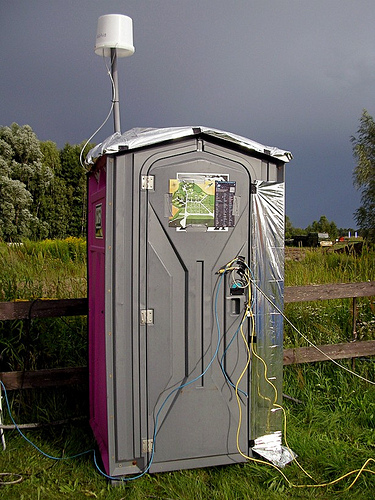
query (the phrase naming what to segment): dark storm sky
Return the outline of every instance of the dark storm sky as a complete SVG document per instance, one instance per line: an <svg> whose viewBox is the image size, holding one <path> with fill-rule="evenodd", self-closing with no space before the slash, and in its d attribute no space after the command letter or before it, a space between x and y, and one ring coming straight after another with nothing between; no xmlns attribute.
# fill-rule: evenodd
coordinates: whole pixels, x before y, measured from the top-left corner
<svg viewBox="0 0 375 500"><path fill-rule="evenodd" d="M373 1L319 0L310 1L274 0L11 0L0 0L0 32L1 62L0 93L0 125L30 124L40 140L53 140L60 148L67 142L74 144L87 140L103 121L110 107L111 87L104 61L94 53L97 18L106 13L126 14L133 19L135 55L119 60L122 131L135 127L163 127L189 125L202 125L229 131L268 145L292 151L294 159L287 167L287 188L286 211L295 226L304 227L324 214L340 227L354 227L353 213L359 205L360 198L351 181L354 164L350 137L356 133L363 107L375 116L375 5ZM93 140L99 143L113 132L111 119Z"/></svg>

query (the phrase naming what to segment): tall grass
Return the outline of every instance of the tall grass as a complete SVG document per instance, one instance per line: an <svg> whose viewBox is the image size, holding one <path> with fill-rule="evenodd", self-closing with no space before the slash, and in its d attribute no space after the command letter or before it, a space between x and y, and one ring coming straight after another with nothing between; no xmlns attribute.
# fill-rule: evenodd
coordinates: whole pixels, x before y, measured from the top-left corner
<svg viewBox="0 0 375 500"><path fill-rule="evenodd" d="M86 240L75 238L68 238L61 241L46 240L39 242L26 241L22 244L10 245L0 243L0 301L23 300L33 301L40 298L74 298L86 296ZM0 323L0 370L31 370L66 366L85 365L87 361L87 317L67 317L63 318L6 321Z"/></svg>
<svg viewBox="0 0 375 500"><path fill-rule="evenodd" d="M86 296L86 244L84 239L68 238L61 241L48 240L39 242L26 241L22 244L8 245L0 242L0 301L29 300L32 308L35 300L43 298L77 298ZM75 366L85 366L87 362L87 317L73 317L51 318L25 320L16 320L0 322L0 371L20 371ZM64 418L68 415L87 413L87 393L81 388L31 391L27 390L17 391L11 394L12 407L17 409L17 416L23 421L45 421Z"/></svg>
<svg viewBox="0 0 375 500"><path fill-rule="evenodd" d="M332 486L300 489L291 487L275 469L250 462L228 466L147 475L138 480L114 488L94 469L92 453L70 461L54 462L40 454L16 434L7 432L8 450L0 453L0 471L21 473L25 481L13 486L2 486L0 492L6 499L79 499L96 498L112 500L128 499L207 500L310 498L372 499L375 486L375 475L364 472L350 491L343 491L355 477L351 476ZM288 443L299 456L298 460L314 479L307 478L294 462L283 470L292 484L326 483L352 470L359 469L368 457L375 457L375 388L328 362L285 367L283 392L295 399L285 401ZM0 276L9 276L1 282L1 291L6 283L9 299L20 298L33 299L45 292L51 297L58 290L61 297L81 296L86 270L85 261L68 246L69 259L66 250L56 250L60 243L43 243L11 248L0 245L0 257L7 268ZM86 339L86 324L66 326L63 321L55 320L40 323L34 320L30 325L20 322L9 322L7 333L0 340L4 360L13 349L13 369L29 366L38 367L80 364L85 359ZM310 252L300 262L286 261L286 285L375 280L375 254L367 248L361 257ZM351 300L288 304L285 312L307 337L318 344L351 340ZM77 398L71 388L54 392L22 391L11 399L16 418L45 421L61 418L87 411L87 395L80 393ZM27 432L27 436L53 456L72 455L95 447L89 427L86 423ZM358 331L361 339L374 339L374 298L359 300ZM375 359L356 359L356 370L364 377L375 381ZM285 326L286 345L293 346L305 344L294 331ZM16 351L13 346L28 335L31 340ZM25 275L30 281L30 286L21 285ZM12 273L10 261L18 268L19 272ZM341 362L351 369L350 360ZM368 468L375 470L374 464L369 464Z"/></svg>
<svg viewBox="0 0 375 500"><path fill-rule="evenodd" d="M298 454L305 468L310 471L317 482L328 482L362 466L367 458L375 458L375 387L357 378L329 362L289 366L284 368L284 392L302 402L302 404L286 403L288 419L288 437L290 445ZM342 282L361 282L375 279L375 249L364 247L363 255L350 255L318 250L306 252L300 261L286 260L286 284L290 286ZM288 304L285 308L286 317L314 344L330 344L352 341L353 303L351 299ZM357 299L357 334L359 340L375 340L375 301L372 297ZM357 484L342 496L350 498L373 498L372 492L367 488L373 488L374 476L365 472ZM356 359L355 371L366 379L375 381L375 358ZM285 322L284 347L294 347L310 345ZM338 485L313 490L317 497L329 498L334 492L349 486L355 476L351 475ZM340 360L341 364L349 369L353 368L351 360ZM370 464L369 468L375 470L374 466ZM306 478L300 477L302 483Z"/></svg>
<svg viewBox="0 0 375 500"><path fill-rule="evenodd" d="M308 250L302 249L298 255L298 261L291 258L286 258L285 265L285 282L286 286L300 286L310 284L341 283L363 282L375 279L375 250L370 246L364 245L363 250L361 255L341 253L337 253L332 249L326 250L321 248Z"/></svg>
<svg viewBox="0 0 375 500"><path fill-rule="evenodd" d="M86 244L83 239L73 238L57 241L47 240L40 242L25 241L21 244L8 245L0 242L0 301L8 301L20 299L31 300L38 298L70 298L85 297L87 292L86 271Z"/></svg>
<svg viewBox="0 0 375 500"><path fill-rule="evenodd" d="M375 252L373 248L365 246L361 255L338 253L321 249L303 251L301 260L286 259L285 268L285 286L296 286L312 284L364 282L375 280ZM352 341L353 307L351 299L333 300L287 304L285 308L285 314L298 329L312 342L317 344L347 342ZM370 340L375 338L375 305L374 298L359 298L357 302L357 334L359 340ZM295 347L308 345L286 322L284 335L285 347Z"/></svg>

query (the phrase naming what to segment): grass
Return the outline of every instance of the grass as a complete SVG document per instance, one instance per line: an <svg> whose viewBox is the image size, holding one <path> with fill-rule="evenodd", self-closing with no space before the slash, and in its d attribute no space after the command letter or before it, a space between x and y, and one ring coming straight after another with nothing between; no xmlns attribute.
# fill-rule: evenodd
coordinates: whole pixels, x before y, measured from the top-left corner
<svg viewBox="0 0 375 500"><path fill-rule="evenodd" d="M81 499L94 498L114 500L127 499L231 499L259 499L310 498L371 499L375 486L375 475L365 471L349 491L344 491L355 477L351 475L335 485L315 488L292 488L274 468L250 462L236 465L147 475L135 481L113 487L95 468L92 452L71 460L55 461L42 455L14 431L6 431L7 451L0 451L0 471L21 474L24 480L18 484L0 486L0 497L8 499ZM328 362L284 367L284 392L301 403L285 399L288 443L298 455L298 460L314 479L307 478L294 462L282 470L293 484L326 483L361 467L369 457L375 458L375 388ZM0 244L0 286L1 300L38 298L41 293L65 298L83 296L82 287L85 282L85 263L80 250L73 248L81 242L63 243L61 250L58 242L42 242L11 248ZM3 366L7 369L19 369L84 364L86 355L86 325L77 318L78 323L67 324L58 320L9 323L0 335ZM305 258L298 262L286 261L286 285L375 280L375 253L367 248L361 257L307 251ZM331 343L351 340L351 301L343 300L288 305L285 312L301 331L316 343ZM45 422L87 413L87 395L77 387L52 391L22 391L10 397L13 414L17 421L36 421ZM87 422L25 431L26 436L47 453L57 457L68 456L96 448ZM358 321L359 338L366 340L375 338L374 316L375 308L373 298L359 300ZM375 359L356 359L356 371L370 380L375 380ZM297 334L285 326L285 342L287 346L304 345ZM351 362L343 360L343 364L351 368ZM374 462L367 467L375 471ZM27 275L29 282L21 284Z"/></svg>
<svg viewBox="0 0 375 500"><path fill-rule="evenodd" d="M375 388L365 382L359 380L328 363L317 363L311 366L298 364L285 369L285 390L294 397L303 401L303 405L288 406L288 437L291 447L298 452L301 462L307 470L314 471L313 476L318 481L327 481L335 479L352 470L360 468L368 457L374 458L375 440ZM367 484L374 484L374 477L366 473L360 479L358 484L349 492L354 498L357 493L359 498L371 498L371 494L362 489ZM372 360L357 361L356 370L371 380L375 379L374 364ZM346 488L355 476L351 476L331 491ZM344 362L347 367L351 367L350 362ZM370 464L370 468L374 471L374 466Z"/></svg>
<svg viewBox="0 0 375 500"><path fill-rule="evenodd" d="M285 286L300 286L308 284L343 283L362 282L374 280L375 274L375 259L374 248L370 246L364 245L362 253L359 257L355 254L337 253L331 248L326 250L320 248L316 249L306 249L300 250L304 257L300 260L286 259L285 266Z"/></svg>
<svg viewBox="0 0 375 500"><path fill-rule="evenodd" d="M285 265L285 286L298 286L308 284L346 283L371 281L375 279L375 250L371 247L365 246L360 256L342 253L334 253L332 249L326 250L319 249L303 250L304 258L297 260L287 259ZM348 342L352 340L352 300L347 298L342 300L335 300L301 303L293 303L285 305L285 314L297 328L315 344ZM374 298L357 298L357 332L359 340L370 340L375 338L375 305ZM285 324L284 343L285 347L296 347L308 345L290 326Z"/></svg>
<svg viewBox="0 0 375 500"><path fill-rule="evenodd" d="M346 492L342 492L354 477L344 480L339 485L313 489L290 488L274 469L249 462L245 464L149 475L130 483L112 487L93 467L93 452L71 460L55 461L45 457L15 434L7 433L8 450L0 454L1 471L22 474L23 483L2 487L3 497L10 500L22 498L71 499L98 498L109 499L144 499L149 498L166 499L233 499L332 498L371 498L375 482L373 476L367 473L363 474L354 487ZM290 446L299 453L299 460L318 482L330 481L351 470L356 470L373 451L373 440L363 427L369 423L364 420L373 410L374 393L366 392L355 397L341 390L329 397L320 389L317 396L305 398L304 405L288 407L288 435ZM60 430L28 431L27 435L47 453L59 457L91 449L94 445L88 426L65 426ZM312 482L298 469L295 463L283 470L293 484L308 484ZM332 383L332 374L326 374L326 370L316 369L312 377L308 374L309 384L319 386L327 382L327 376ZM341 395L342 399L338 408L333 401Z"/></svg>
<svg viewBox="0 0 375 500"><path fill-rule="evenodd" d="M26 241L22 244L8 245L0 242L0 301L23 300L32 300L38 298L72 298L85 297L87 291L86 268L86 245L84 240L76 238L68 238L60 242L48 240L41 242L34 242Z"/></svg>
<svg viewBox="0 0 375 500"><path fill-rule="evenodd" d="M68 238L62 241L47 240L40 242L25 241L23 244L11 245L0 243L0 301L21 300L33 301L42 298L78 298L86 296L86 245L84 240L76 238ZM9 371L18 370L28 370L69 366L81 366L87 364L87 317L65 317L49 319L17 320L0 323L0 369Z"/></svg>

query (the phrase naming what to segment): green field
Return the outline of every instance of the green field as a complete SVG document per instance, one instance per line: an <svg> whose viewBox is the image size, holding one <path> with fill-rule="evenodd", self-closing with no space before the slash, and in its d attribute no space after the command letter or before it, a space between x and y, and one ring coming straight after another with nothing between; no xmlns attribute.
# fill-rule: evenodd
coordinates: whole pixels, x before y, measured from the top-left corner
<svg viewBox="0 0 375 500"><path fill-rule="evenodd" d="M349 490L345 491L356 478L356 472L329 486L321 486L353 471L359 471L369 458L375 459L375 386L351 375L330 362L285 367L283 393L295 399L284 399L288 444L298 455L298 462L311 477L307 477L295 462L283 469L286 479L274 468L249 462L245 464L149 475L114 488L95 469L92 450L96 448L87 420L35 430L24 430L25 435L47 454L57 457L67 457L88 450L87 454L68 460L57 461L42 455L15 431L6 431L7 450L0 449L0 472L9 474L0 476L1 481L13 481L22 475L22 482L0 486L0 497L6 499L85 499L90 498L111 499L261 499L314 498L373 499L375 463L371 461ZM61 242L26 243L21 246L0 245L0 300L80 297L86 294L85 246L83 240L65 240ZM78 366L86 363L86 318L63 318L58 320L43 320L2 322L0 326L0 365L2 370L18 370L62 366ZM360 257L319 250L305 251L300 259L286 259L286 286L296 285L341 282L361 282L375 279L375 251L366 248ZM351 341L351 300L333 300L317 303L289 304L285 310L288 317L304 335L317 344ZM54 390L24 391L8 394L12 410L16 422L45 422L77 416L87 416L87 393L78 388ZM375 340L375 297L358 299L358 332L360 340ZM375 361L374 357L355 360L355 371L371 380L375 380ZM307 345L296 332L285 325L285 347L293 347ZM352 369L352 361L341 362ZM4 410L5 423L11 422ZM311 484L316 487L296 487Z"/></svg>

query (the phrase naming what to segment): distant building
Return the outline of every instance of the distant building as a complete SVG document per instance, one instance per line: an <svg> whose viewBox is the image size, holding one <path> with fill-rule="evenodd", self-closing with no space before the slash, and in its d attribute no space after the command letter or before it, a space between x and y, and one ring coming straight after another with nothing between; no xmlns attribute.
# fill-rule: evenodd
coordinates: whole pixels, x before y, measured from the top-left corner
<svg viewBox="0 0 375 500"><path fill-rule="evenodd" d="M299 235L293 236L292 241L293 246L313 247L324 246L328 246L333 245L328 233L323 233L311 232L306 235Z"/></svg>

